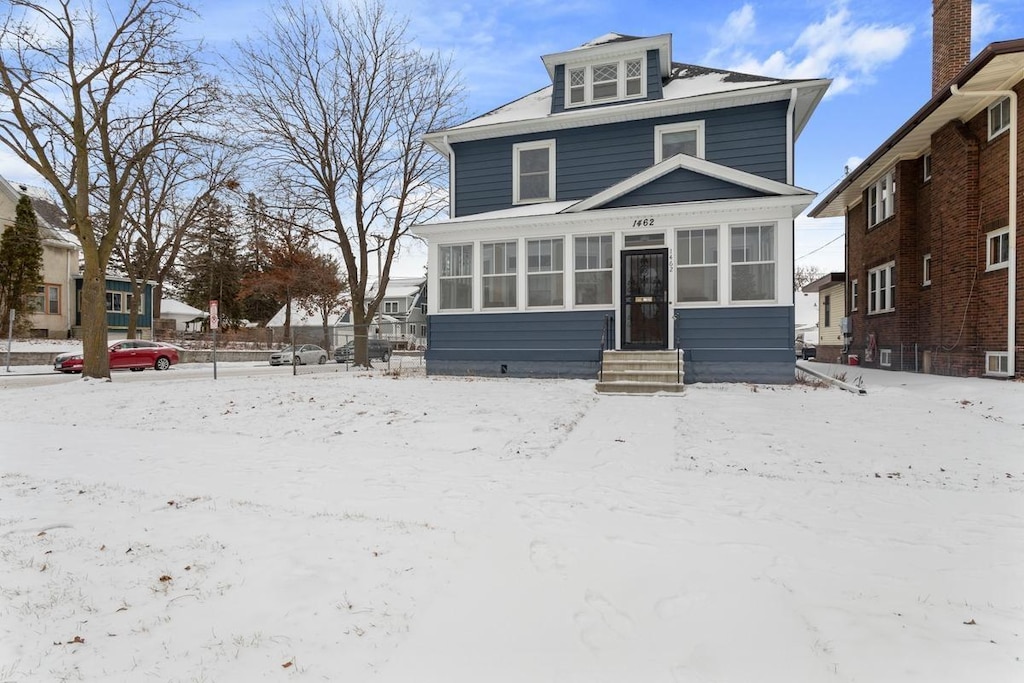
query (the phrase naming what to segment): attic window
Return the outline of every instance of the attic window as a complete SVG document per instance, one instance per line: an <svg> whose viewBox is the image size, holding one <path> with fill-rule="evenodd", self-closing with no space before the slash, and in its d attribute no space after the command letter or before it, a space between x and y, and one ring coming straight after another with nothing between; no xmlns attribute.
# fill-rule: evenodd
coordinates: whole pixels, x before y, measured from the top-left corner
<svg viewBox="0 0 1024 683"><path fill-rule="evenodd" d="M644 75L644 57L569 68L566 69L566 101L564 105L568 108L627 99L640 99L645 96L646 86Z"/></svg>
<svg viewBox="0 0 1024 683"><path fill-rule="evenodd" d="M704 158L704 121L695 121L682 123L655 126L655 164L680 153L700 158Z"/></svg>

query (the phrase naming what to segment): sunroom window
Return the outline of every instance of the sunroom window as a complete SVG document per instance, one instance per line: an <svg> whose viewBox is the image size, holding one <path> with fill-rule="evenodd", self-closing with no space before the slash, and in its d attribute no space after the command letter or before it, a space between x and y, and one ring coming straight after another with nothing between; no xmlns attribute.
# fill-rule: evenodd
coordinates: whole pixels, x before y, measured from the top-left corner
<svg viewBox="0 0 1024 683"><path fill-rule="evenodd" d="M731 285L733 301L773 301L776 297L775 224L731 226Z"/></svg>

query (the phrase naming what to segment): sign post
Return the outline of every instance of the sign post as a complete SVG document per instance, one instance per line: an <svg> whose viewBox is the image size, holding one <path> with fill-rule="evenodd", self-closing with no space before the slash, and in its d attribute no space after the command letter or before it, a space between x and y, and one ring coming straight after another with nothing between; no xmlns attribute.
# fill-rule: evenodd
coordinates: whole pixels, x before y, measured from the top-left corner
<svg viewBox="0 0 1024 683"><path fill-rule="evenodd" d="M9 313L6 359L6 371L11 372L10 368L11 350L13 327L16 315L16 309L11 309Z"/></svg>
<svg viewBox="0 0 1024 683"><path fill-rule="evenodd" d="M216 355L217 339L217 332L219 327L218 300L210 300L209 305L209 324L212 334L212 350L213 372L213 376L216 381L217 378L217 359Z"/></svg>

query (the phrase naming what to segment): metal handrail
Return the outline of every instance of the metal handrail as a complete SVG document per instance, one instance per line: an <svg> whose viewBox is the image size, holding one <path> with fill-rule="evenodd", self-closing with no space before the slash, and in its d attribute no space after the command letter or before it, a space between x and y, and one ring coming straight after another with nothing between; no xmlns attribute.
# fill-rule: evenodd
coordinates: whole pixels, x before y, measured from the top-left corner
<svg viewBox="0 0 1024 683"><path fill-rule="evenodd" d="M604 321L601 339L599 355L599 382L603 381L603 361L604 353L610 341L611 316L609 315L604 316Z"/></svg>

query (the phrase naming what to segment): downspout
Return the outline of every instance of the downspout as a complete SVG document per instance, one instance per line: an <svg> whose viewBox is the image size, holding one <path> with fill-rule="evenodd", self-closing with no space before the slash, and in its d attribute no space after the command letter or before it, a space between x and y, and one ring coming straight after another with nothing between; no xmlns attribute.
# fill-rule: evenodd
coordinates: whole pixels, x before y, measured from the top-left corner
<svg viewBox="0 0 1024 683"><path fill-rule="evenodd" d="M455 196L455 156L454 151L448 141L448 135L446 132L441 141L443 147L449 162L449 208L448 212L449 218L455 218L454 211L455 206L454 202Z"/></svg>
<svg viewBox="0 0 1024 683"><path fill-rule="evenodd" d="M790 186L794 184L794 159L795 155L794 124L794 114L798 92L796 88L791 88L790 99L787 111L786 122L787 152L787 182Z"/></svg>
<svg viewBox="0 0 1024 683"><path fill-rule="evenodd" d="M1010 104L1009 152L1009 238L1007 300L1007 342L1008 370L1011 377L1016 377L1015 345L1016 339L1016 292L1017 270L1016 248L1017 236L1017 171L1018 149L1018 102L1017 93L1011 89L1007 90L961 92L956 84L950 85L950 91L953 96L1008 97Z"/></svg>

